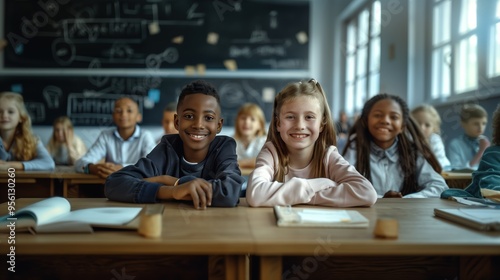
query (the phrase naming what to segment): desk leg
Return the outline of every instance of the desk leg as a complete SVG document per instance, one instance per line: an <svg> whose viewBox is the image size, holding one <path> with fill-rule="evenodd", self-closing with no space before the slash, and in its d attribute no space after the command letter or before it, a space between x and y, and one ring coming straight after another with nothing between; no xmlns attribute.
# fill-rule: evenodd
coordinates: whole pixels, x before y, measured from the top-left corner
<svg viewBox="0 0 500 280"><path fill-rule="evenodd" d="M230 255L222 256L218 255L216 256L209 256L208 259L208 280L231 280L235 279L240 280L249 280L249 261L247 256L243 255Z"/></svg>
<svg viewBox="0 0 500 280"><path fill-rule="evenodd" d="M282 269L282 257L280 256L261 256L260 259L260 279L262 280L281 279Z"/></svg>
<svg viewBox="0 0 500 280"><path fill-rule="evenodd" d="M63 197L66 198L68 197L68 184L67 179L64 179L63 182Z"/></svg>
<svg viewBox="0 0 500 280"><path fill-rule="evenodd" d="M54 184L55 186L54 179L52 178L48 180L50 180L50 195L52 198L55 194L55 188Z"/></svg>

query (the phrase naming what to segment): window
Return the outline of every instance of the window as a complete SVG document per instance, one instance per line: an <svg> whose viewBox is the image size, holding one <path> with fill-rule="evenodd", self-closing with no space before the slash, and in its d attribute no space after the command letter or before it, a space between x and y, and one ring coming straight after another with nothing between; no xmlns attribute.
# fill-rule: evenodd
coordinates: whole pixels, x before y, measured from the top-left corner
<svg viewBox="0 0 500 280"><path fill-rule="evenodd" d="M500 0L434 0L431 5L432 13L432 44L430 88L432 99L438 99L452 97L471 93L481 89L489 79L500 76Z"/></svg>
<svg viewBox="0 0 500 280"><path fill-rule="evenodd" d="M366 100L379 92L380 60L380 43L381 21L381 7L379 1L369 1L369 3L365 6L345 23L346 44L345 55L345 99L344 101L346 113L351 115L361 110Z"/></svg>
<svg viewBox="0 0 500 280"><path fill-rule="evenodd" d="M500 76L500 1L496 1L494 10L495 12L490 28L489 39L490 37L489 54L490 58L488 68L488 75L491 79L491 77Z"/></svg>

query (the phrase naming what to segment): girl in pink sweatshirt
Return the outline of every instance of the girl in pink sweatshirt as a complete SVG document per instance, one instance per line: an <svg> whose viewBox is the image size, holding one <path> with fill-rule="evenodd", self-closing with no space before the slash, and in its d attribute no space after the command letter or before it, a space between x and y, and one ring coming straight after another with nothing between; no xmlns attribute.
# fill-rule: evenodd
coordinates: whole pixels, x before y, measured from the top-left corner
<svg viewBox="0 0 500 280"><path fill-rule="evenodd" d="M257 157L255 170L250 174L246 196L248 204L255 207L263 206L307 204L337 207L370 206L376 202L377 195L371 183L364 177L340 155L335 145L336 137L330 110L321 86L315 79L307 82L290 83L275 98L272 118L266 143Z"/></svg>

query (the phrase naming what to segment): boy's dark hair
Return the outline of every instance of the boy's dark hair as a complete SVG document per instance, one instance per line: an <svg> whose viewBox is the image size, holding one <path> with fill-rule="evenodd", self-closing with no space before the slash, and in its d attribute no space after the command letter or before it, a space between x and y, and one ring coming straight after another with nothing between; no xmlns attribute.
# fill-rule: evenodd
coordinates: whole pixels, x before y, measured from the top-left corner
<svg viewBox="0 0 500 280"><path fill-rule="evenodd" d="M220 98L217 92L217 91L213 85L203 80L198 80L190 83L184 86L182 90L178 100L177 107L177 109L182 102L186 95L195 94L199 93L215 97L220 108Z"/></svg>
<svg viewBox="0 0 500 280"><path fill-rule="evenodd" d="M464 104L462 108L460 113L460 117L462 122L466 122L473 118L485 118L489 117L485 109L481 106L477 104Z"/></svg>
<svg viewBox="0 0 500 280"><path fill-rule="evenodd" d="M342 154L345 155L351 145L355 143L356 151L356 163L355 168L366 178L371 181L370 156L370 143L373 142L373 138L369 131L368 124L368 116L373 106L379 101L386 99L391 99L400 105L403 115L402 132L398 137L399 140L397 145L399 156L399 163L404 174L403 186L401 192L404 195L420 191L415 173L417 157L417 151L420 152L433 168L436 172L440 173L441 169L440 165L427 143L424 136L416 122L411 118L408 106L404 100L398 96L381 93L373 97L366 102L362 110L361 115L350 130L347 143Z"/></svg>

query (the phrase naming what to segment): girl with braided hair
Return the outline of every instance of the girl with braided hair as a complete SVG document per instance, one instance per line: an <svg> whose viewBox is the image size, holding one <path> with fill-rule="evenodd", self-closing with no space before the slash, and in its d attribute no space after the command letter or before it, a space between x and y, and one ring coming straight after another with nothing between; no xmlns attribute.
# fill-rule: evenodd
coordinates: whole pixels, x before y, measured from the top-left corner
<svg viewBox="0 0 500 280"><path fill-rule="evenodd" d="M424 136L417 125L410 116L408 105L404 100L397 96L386 94L380 94L373 97L365 103L360 117L351 129L346 146L343 152L344 158L372 183L379 197L439 197L442 192L449 188L440 174L441 168L439 163L427 143Z"/></svg>

